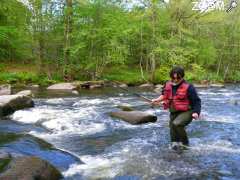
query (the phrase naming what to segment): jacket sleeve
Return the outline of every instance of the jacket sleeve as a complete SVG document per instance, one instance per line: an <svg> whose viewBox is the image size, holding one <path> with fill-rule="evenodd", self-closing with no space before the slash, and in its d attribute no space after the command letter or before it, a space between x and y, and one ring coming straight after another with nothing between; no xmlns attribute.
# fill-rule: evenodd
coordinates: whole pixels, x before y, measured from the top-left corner
<svg viewBox="0 0 240 180"><path fill-rule="evenodd" d="M194 86L192 85L190 85L188 89L188 99L189 97L191 108L192 106L193 113L198 113L200 116L201 108L201 99L200 99Z"/></svg>
<svg viewBox="0 0 240 180"><path fill-rule="evenodd" d="M167 82L164 82L164 84L162 88L161 95L164 95L164 90L166 86L166 83L169 81L165 81Z"/></svg>

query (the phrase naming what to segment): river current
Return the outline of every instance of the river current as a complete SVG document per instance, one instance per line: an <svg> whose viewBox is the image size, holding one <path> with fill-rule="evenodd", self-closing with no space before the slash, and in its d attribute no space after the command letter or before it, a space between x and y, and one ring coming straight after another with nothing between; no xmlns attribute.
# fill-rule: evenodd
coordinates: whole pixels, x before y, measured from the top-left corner
<svg viewBox="0 0 240 180"><path fill-rule="evenodd" d="M187 128L190 140L190 149L180 154L169 149L169 138L168 117L169 113L160 107L152 108L146 103L129 93L122 92L118 89L85 91L77 95L71 96L38 94L34 99L35 104L34 108L17 111L12 115L0 123L0 131L29 134L42 139L51 144L58 149L63 150L63 154L53 150L44 151L34 146L34 140L28 140L12 143L3 147L14 151L29 154L38 155L49 161L60 169L64 175L64 179L75 180L84 179L116 179L120 180L159 179L218 179L227 180L240 179L240 86L228 86L225 88L218 88L198 89L199 96L202 100L202 111L200 120L194 120ZM109 116L109 112L119 110L118 105L123 105L130 106L137 110L144 111L158 115L158 122L140 125L131 125L118 119L115 119ZM148 91L138 91L143 95L149 98L154 98L159 94ZM130 90L137 91L135 88Z"/></svg>

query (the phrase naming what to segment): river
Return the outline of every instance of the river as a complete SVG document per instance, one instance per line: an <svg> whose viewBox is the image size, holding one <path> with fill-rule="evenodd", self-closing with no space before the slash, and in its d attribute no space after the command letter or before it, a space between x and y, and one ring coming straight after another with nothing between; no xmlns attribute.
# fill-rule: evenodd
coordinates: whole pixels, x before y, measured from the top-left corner
<svg viewBox="0 0 240 180"><path fill-rule="evenodd" d="M7 132L25 134L24 138L0 146L8 151L39 156L49 161L61 170L66 180L93 179L115 179L119 180L162 179L216 179L227 180L240 179L240 104L231 103L234 98L239 100L240 94L240 86L229 85L225 88L218 88L198 89L198 93L202 100L202 111L200 120L195 120L189 125L187 129L190 139L191 148L180 154L168 149L169 141L168 112L160 108L152 108L146 103L129 93L121 92L121 90L115 89L94 90L90 91L85 90L80 91L80 95L51 94L44 92L37 93L34 99L35 104L34 108L18 111L0 122L0 132ZM158 122L141 125L132 125L117 119L111 118L107 113L119 110L117 105L124 105L131 106L138 110L150 112L158 116ZM34 137L37 137L51 144L59 150L42 148ZM157 97L157 94L149 91L140 91L132 88L131 91L137 91L143 95L150 98Z"/></svg>

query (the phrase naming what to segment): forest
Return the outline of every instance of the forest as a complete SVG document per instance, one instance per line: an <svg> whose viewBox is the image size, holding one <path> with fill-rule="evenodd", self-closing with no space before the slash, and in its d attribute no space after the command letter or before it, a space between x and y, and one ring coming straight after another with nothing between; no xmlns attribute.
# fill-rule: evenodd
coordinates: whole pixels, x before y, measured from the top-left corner
<svg viewBox="0 0 240 180"><path fill-rule="evenodd" d="M130 84L136 84L146 82L161 83L169 79L169 70L175 65L182 65L186 71L186 79L192 82L199 82L203 80L214 82L240 82L240 10L239 6L230 12L216 10L202 13L198 11L193 11L193 0L171 0L167 2L160 0L141 0L135 1L117 0L0 0L0 83L33 83L46 84L54 82L96 80L108 79L121 81Z"/></svg>

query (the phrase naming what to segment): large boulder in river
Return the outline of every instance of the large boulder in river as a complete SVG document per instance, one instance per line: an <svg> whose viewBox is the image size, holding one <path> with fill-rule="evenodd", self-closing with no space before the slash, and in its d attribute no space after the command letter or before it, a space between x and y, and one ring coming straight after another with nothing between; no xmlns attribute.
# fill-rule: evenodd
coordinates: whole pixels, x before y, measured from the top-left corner
<svg viewBox="0 0 240 180"><path fill-rule="evenodd" d="M0 95L10 95L11 93L11 85L7 84L5 85L0 85Z"/></svg>
<svg viewBox="0 0 240 180"><path fill-rule="evenodd" d="M5 171L0 175L0 179L5 180L58 180L62 178L61 174L56 168L46 161L36 157L32 156L25 156L23 157L19 157L15 158L5 167Z"/></svg>
<svg viewBox="0 0 240 180"><path fill-rule="evenodd" d="M3 116L5 116L11 114L17 110L23 109L26 108L32 107L34 106L34 102L33 101L30 97L22 95L2 95L4 96L0 96L0 117Z"/></svg>
<svg viewBox="0 0 240 180"><path fill-rule="evenodd" d="M156 122L157 120L157 116L150 114L146 112L138 111L118 111L116 112L112 112L109 114L113 117L115 117L123 120L131 124L141 124L151 122Z"/></svg>
<svg viewBox="0 0 240 180"><path fill-rule="evenodd" d="M77 85L76 85L73 83L57 83L59 84L55 84L48 87L47 90L60 90L71 91L77 89Z"/></svg>

